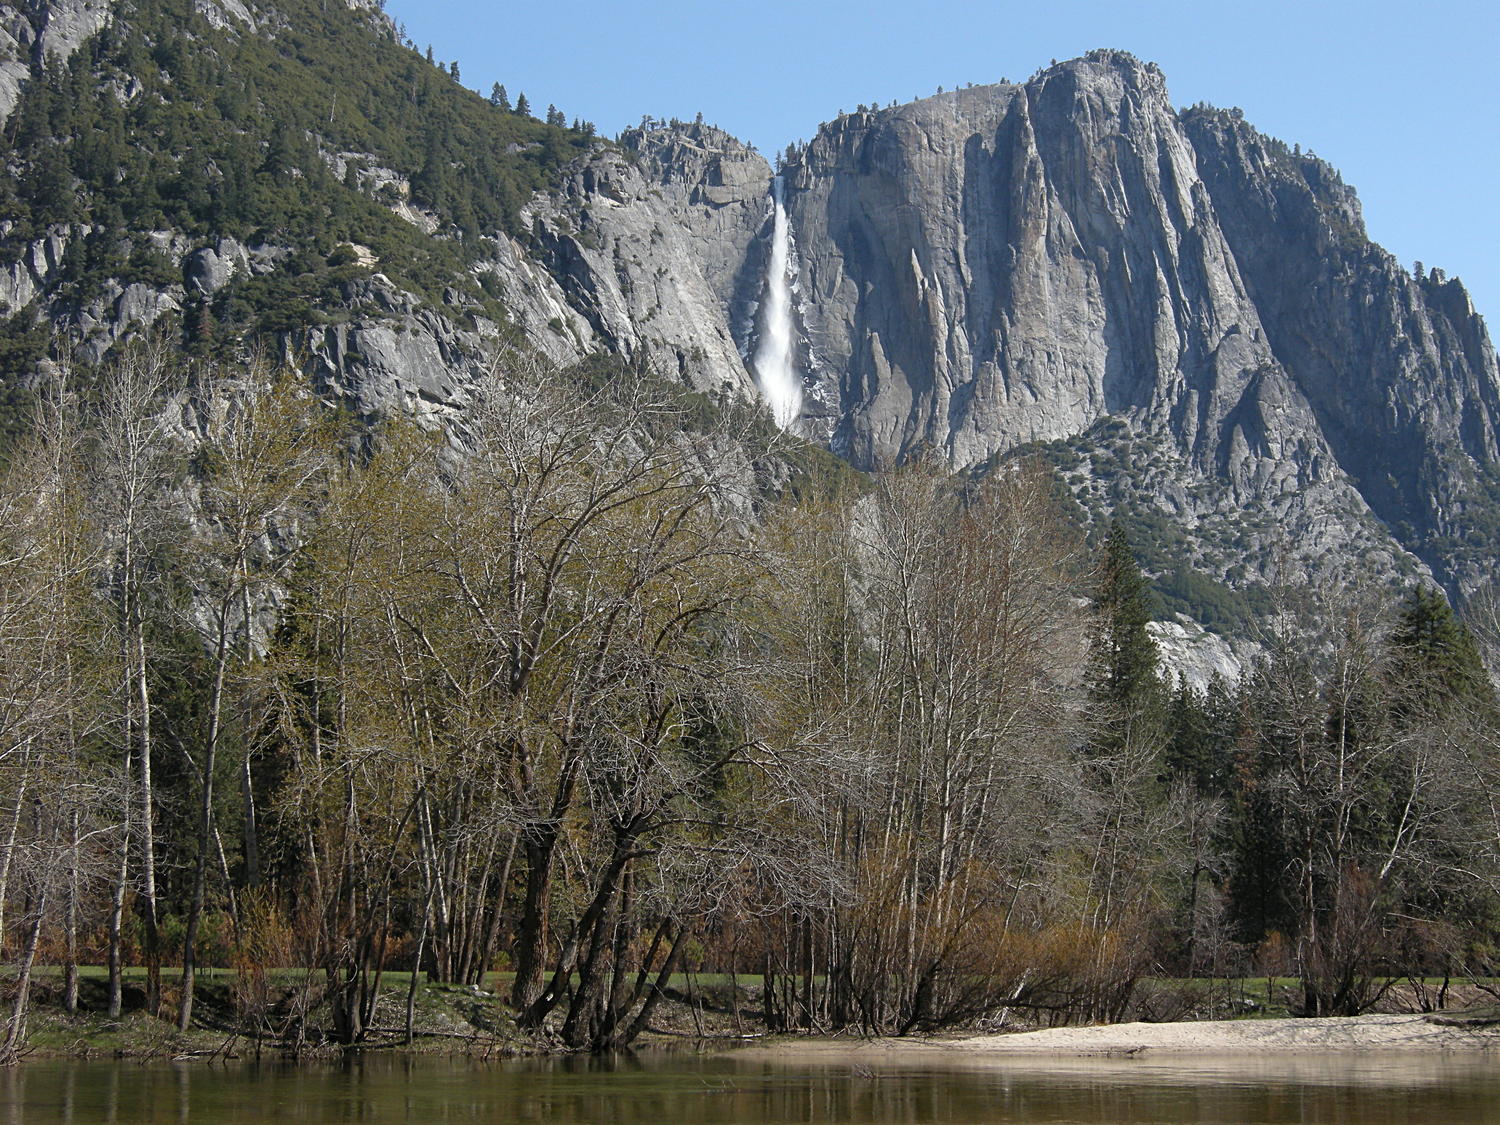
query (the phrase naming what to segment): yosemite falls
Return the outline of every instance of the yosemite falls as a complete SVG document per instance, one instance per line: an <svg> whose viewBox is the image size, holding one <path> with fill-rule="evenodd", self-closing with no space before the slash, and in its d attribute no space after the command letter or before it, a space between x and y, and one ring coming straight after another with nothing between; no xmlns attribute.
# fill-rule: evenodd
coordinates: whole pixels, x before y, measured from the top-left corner
<svg viewBox="0 0 1500 1125"><path fill-rule="evenodd" d="M800 411L802 398L801 381L794 366L793 323L791 304L791 279L790 232L783 196L783 178L778 175L771 180L774 209L772 239L759 340L754 354L753 367L762 396L770 407L776 423L783 429L794 429Z"/></svg>

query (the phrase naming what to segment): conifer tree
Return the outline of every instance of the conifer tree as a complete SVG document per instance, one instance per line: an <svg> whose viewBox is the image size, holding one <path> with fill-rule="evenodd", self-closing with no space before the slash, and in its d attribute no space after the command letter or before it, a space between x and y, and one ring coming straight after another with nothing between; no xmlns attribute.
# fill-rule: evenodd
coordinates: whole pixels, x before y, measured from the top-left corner
<svg viewBox="0 0 1500 1125"><path fill-rule="evenodd" d="M503 112L510 112L511 107L507 91L501 83L496 83L492 86L492 90L489 100L491 105L499 109Z"/></svg>
<svg viewBox="0 0 1500 1125"><path fill-rule="evenodd" d="M1170 855L1182 827L1167 806L1163 784L1163 747L1166 733L1164 688L1157 676L1158 652L1147 628L1151 615L1148 587L1136 564L1127 535L1116 520L1107 535L1092 607L1094 617L1086 677L1092 732L1085 746L1087 780L1098 806L1089 835L1092 852L1087 914L1093 926L1133 933L1144 942L1144 920L1151 914L1155 891L1173 864ZM1118 998L1095 1005L1095 1016L1106 1016L1118 1010Z"/></svg>
<svg viewBox="0 0 1500 1125"><path fill-rule="evenodd" d="M523 91L518 95L515 107L515 113L520 116L529 117L531 113L529 101Z"/></svg>
<svg viewBox="0 0 1500 1125"><path fill-rule="evenodd" d="M1462 700L1477 701L1488 697L1491 690L1477 644L1469 631L1453 612L1440 589L1418 585L1407 594L1391 637L1397 676L1404 690L1396 708L1407 710L1418 705Z"/></svg>
<svg viewBox="0 0 1500 1125"><path fill-rule="evenodd" d="M1235 716L1235 702L1228 686L1216 673L1205 690L1198 690L1180 678L1165 708L1165 724L1168 735L1165 751L1165 764L1171 778L1188 780L1197 792L1205 796L1223 796L1230 786L1229 768L1233 752Z"/></svg>
<svg viewBox="0 0 1500 1125"><path fill-rule="evenodd" d="M1095 630L1090 661L1089 690L1103 726L1098 739L1102 750L1118 745L1130 727L1159 735L1164 719L1164 689L1158 676L1159 654L1147 628L1151 618L1150 588L1136 563L1128 536L1118 520L1112 522L1105 542L1098 587L1093 602Z"/></svg>

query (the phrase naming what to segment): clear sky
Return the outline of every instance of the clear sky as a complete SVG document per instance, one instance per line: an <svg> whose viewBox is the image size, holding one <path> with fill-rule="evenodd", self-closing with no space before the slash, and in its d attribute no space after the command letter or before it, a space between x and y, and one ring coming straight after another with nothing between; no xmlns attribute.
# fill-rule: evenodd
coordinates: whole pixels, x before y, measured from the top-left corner
<svg viewBox="0 0 1500 1125"><path fill-rule="evenodd" d="M1162 66L1175 104L1238 105L1256 128L1329 159L1360 194L1370 235L1409 266L1416 259L1463 278L1493 329L1500 330L1500 8L1496 0L1431 0L1427 4L1381 0L1000 0L996 2L845 0L763 0L759 3L571 1L496 4L493 0L387 0L387 11L421 47L431 44L439 61L459 61L463 83L486 93L497 80L514 96L523 90L538 116L553 102L568 116L592 120L608 136L648 115L690 119L697 113L771 155L856 104L904 101L965 84L1024 79L1040 67L1100 47L1119 47Z"/></svg>

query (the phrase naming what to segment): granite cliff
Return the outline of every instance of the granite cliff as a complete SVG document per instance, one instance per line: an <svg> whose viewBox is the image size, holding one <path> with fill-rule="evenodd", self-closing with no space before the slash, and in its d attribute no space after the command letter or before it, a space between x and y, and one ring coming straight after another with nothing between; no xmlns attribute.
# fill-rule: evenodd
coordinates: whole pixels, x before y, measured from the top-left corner
<svg viewBox="0 0 1500 1125"><path fill-rule="evenodd" d="M1500 372L1493 347L1461 284L1435 271L1416 278L1366 237L1356 196L1327 164L1256 132L1234 111L1174 108L1160 70L1121 52L1104 51L1044 69L1026 83L971 87L900 106L839 116L779 167L793 237L796 356L805 386L799 430L863 468L881 470L918 455L979 472L1022 450L1050 459L1089 520L1123 512L1164 592L1180 570L1177 609L1281 577L1331 573L1432 574L1456 592L1488 578L1500 515ZM310 106L364 104L357 114L290 133L270 87L196 102L221 150L242 133L266 159L253 174L271 190L309 195L348 231L303 245L295 222L220 221L216 203L173 211L146 200L153 229L120 228L119 204L90 195L86 160L75 161L71 206L59 211L33 183L64 184L45 137L9 151L8 170L34 213L0 216L0 308L13 341L43 325L92 361L145 328L169 326L201 350L203 323L223 318L213 346L230 350L257 333L358 414L454 412L498 345L527 345L563 365L602 353L726 400L752 399L771 231L771 165L750 147L705 123L645 120L610 144L517 116L495 119L503 166L466 170L458 128L483 136L490 107L412 49L376 5L208 0L165 0L48 0L0 7L0 112L38 129L28 90L92 87L128 116L188 94L192 55L213 59L226 75L254 62L272 83L277 52L353 60L342 93L291 90ZM420 89L403 111L405 132L374 127L385 97ZM171 65L141 82L120 64L147 49ZM208 160L208 185L167 183L164 189L221 191L223 156ZM170 156L185 168L204 159L189 135ZM24 380L20 358L40 353L8 347L6 378ZM365 237L350 215L371 215L382 229ZM348 85L366 72L387 76L361 93ZM93 36L110 38L110 50L79 51Z"/></svg>
<svg viewBox="0 0 1500 1125"><path fill-rule="evenodd" d="M1432 567L1450 583L1478 578L1500 407L1500 373L1484 327L1457 281L1413 277L1365 236L1356 197L1327 165L1256 133L1233 112L1173 109L1161 71L1124 53L1103 51L1044 70L1025 84L967 88L895 108L839 117L785 166L788 206L798 237L810 381L838 411L807 423L858 465L883 468L923 450L965 467L1026 445L1043 446L1065 465L1078 498L1097 508L1124 503L1167 516L1187 531L1192 558L1207 572L1239 581L1290 560L1298 572L1359 558L1381 570Z"/></svg>

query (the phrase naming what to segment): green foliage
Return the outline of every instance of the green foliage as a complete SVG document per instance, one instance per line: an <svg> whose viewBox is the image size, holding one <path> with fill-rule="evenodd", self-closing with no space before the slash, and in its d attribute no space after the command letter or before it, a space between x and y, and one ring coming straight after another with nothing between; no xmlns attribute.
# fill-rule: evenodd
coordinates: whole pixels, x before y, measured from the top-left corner
<svg viewBox="0 0 1500 1125"><path fill-rule="evenodd" d="M313 0L282 0L259 11L266 31L212 28L188 0L134 0L66 66L50 63L29 81L0 151L16 175L0 179L0 208L15 225L0 246L0 259L13 262L54 224L86 222L94 232L64 275L69 295L82 300L109 276L163 287L182 280L165 255L137 246L122 265L117 246L133 232L176 229L196 241L231 236L249 244L291 245L323 258L341 241L370 245L385 272L404 287L438 301L446 284L476 290L463 274L482 234L518 230L518 208L591 143L583 134L506 112L463 87L357 8ZM215 310L227 324L276 331L309 323L342 263L295 259L285 265L295 281L237 286L233 308ZM364 153L410 179L412 203L436 213L448 238L430 238L367 191L356 166L337 176L330 162L341 152Z"/></svg>
<svg viewBox="0 0 1500 1125"><path fill-rule="evenodd" d="M630 387L644 387L656 400L673 403L672 423L687 432L706 433L721 425L742 436L746 450L768 452L755 467L774 481L769 491L798 502L855 498L869 491L870 477L820 445L780 432L761 405L721 398L683 388L679 383L664 378L649 367L599 350L561 374L582 396L591 397Z"/></svg>
<svg viewBox="0 0 1500 1125"><path fill-rule="evenodd" d="M1172 692L1167 708L1166 721L1169 737L1163 760L1171 777L1188 779L1199 793L1210 796L1225 796L1232 790L1235 736L1238 722L1237 697L1227 684L1215 675L1206 691L1200 691L1181 680Z"/></svg>
<svg viewBox="0 0 1500 1125"><path fill-rule="evenodd" d="M23 381L47 353L50 337L49 325L37 318L31 310L24 310L0 322L0 465L7 464L18 443L28 430L33 397Z"/></svg>
<svg viewBox="0 0 1500 1125"><path fill-rule="evenodd" d="M1404 689L1400 707L1407 709L1460 700L1491 702L1494 692L1473 636L1452 610L1441 590L1420 584L1409 590L1390 641L1396 660L1396 674Z"/></svg>
<svg viewBox="0 0 1500 1125"><path fill-rule="evenodd" d="M806 442L800 442L785 456L792 472L784 493L800 503L822 500L845 500L865 494L871 487L871 477L851 466L848 462L818 445Z"/></svg>
<svg viewBox="0 0 1500 1125"><path fill-rule="evenodd" d="M1273 596L1264 585L1253 583L1234 589L1207 576L1182 561L1152 582L1152 588L1160 606L1169 614L1184 613L1208 629L1224 635L1248 635L1255 621L1262 619L1272 611Z"/></svg>
<svg viewBox="0 0 1500 1125"><path fill-rule="evenodd" d="M182 280L181 270L163 253L150 246L138 246L131 254L121 278L124 283L141 283L157 288L165 288Z"/></svg>
<svg viewBox="0 0 1500 1125"><path fill-rule="evenodd" d="M1115 521L1106 536L1093 608L1095 621L1088 680L1091 696L1104 721L1099 741L1106 748L1124 737L1124 728L1144 729L1160 723L1163 704L1158 651L1146 627L1153 616L1149 587L1136 562L1124 526Z"/></svg>
<svg viewBox="0 0 1500 1125"><path fill-rule="evenodd" d="M1156 508L1137 470L1160 452L1150 439L1134 436L1125 420L1106 416L1083 434L1070 439L1028 443L1008 453L1004 459L1036 458L1054 469L1063 510L1069 521L1087 533L1092 544L1102 545L1104 529L1115 522L1122 528L1142 571L1148 576L1152 617L1163 620L1181 613L1222 636L1244 636L1273 608L1271 594L1262 583L1242 580L1243 568L1229 573L1238 583L1232 586L1209 575L1202 566L1204 525L1198 527L1199 540L1191 539L1180 522ZM1238 524L1241 530L1261 517L1244 512ZM1237 551L1244 544L1224 542L1220 547ZM979 471L989 471L1000 457ZM1090 477L1097 490L1089 491Z"/></svg>

